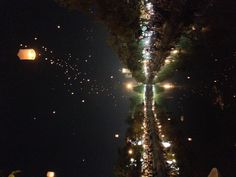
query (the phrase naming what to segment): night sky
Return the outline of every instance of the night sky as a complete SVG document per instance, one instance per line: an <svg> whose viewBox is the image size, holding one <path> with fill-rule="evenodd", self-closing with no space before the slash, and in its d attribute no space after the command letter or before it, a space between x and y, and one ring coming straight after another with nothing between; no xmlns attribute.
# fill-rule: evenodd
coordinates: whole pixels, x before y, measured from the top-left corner
<svg viewBox="0 0 236 177"><path fill-rule="evenodd" d="M1 78L0 95L0 130L1 152L0 169L6 173L11 170L18 169L22 170L25 176L44 176L49 169L56 171L58 176L81 176L85 177L94 176L95 171L97 177L112 176L112 170L118 154L118 148L122 143L126 127L125 120L128 114L129 103L123 85L124 78L119 71L122 67L116 55L106 44L107 33L103 27L77 12L70 12L52 1L13 1L3 0L1 4L0 14L1 18L0 67ZM21 62L16 55L19 49L24 47L36 49L41 55L36 62ZM116 133L121 135L120 139L113 138Z"/></svg>
<svg viewBox="0 0 236 177"><path fill-rule="evenodd" d="M77 11L70 11L49 0L32 1L26 0L1 0L0 5L0 17L1 21L0 32L1 37L0 44L0 140L1 144L0 153L0 170L5 174L12 170L18 169L22 170L24 176L45 176L47 170L55 170L58 177L112 177L114 165L118 156L118 148L124 144L125 133L127 126L125 121L129 112L129 94L124 88L125 79L120 72L122 66L116 54L107 44L107 32L105 27ZM232 0L224 4L217 1L216 6L205 15L211 30L196 48L196 54L185 62L182 67L170 80L179 86L175 91L167 92L165 103L172 121L170 123L176 133L172 139L177 139L179 152L183 154L184 162L189 164L189 168L186 173L206 177L213 167L218 167L223 176L236 177L232 172L236 166L236 78L235 58L236 54L236 22L236 4ZM20 61L17 56L18 48L34 48L40 55L36 61ZM115 133L121 134L119 140L114 137ZM190 137L193 139L192 143L185 140Z"/></svg>

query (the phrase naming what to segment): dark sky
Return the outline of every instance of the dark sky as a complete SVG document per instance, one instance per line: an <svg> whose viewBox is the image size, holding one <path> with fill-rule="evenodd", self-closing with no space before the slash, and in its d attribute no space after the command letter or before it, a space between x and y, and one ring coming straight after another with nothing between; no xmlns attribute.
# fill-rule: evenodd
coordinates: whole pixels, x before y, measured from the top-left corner
<svg viewBox="0 0 236 177"><path fill-rule="evenodd" d="M52 1L46 0L35 1L25 0L20 1L14 0L3 0L0 4L0 13L1 23L0 32L1 36L0 49L0 77L1 81L0 92L0 140L1 144L0 157L0 169L6 173L10 170L21 169L25 176L44 176L48 169L55 170L58 176L89 177L96 175L96 177L112 176L112 171L117 155L118 148L123 142L126 127L125 120L128 114L128 100L122 84L124 79L119 71L121 65L116 55L106 44L106 31L103 27L77 12L69 12ZM16 55L19 48L36 48L41 55L35 62L25 62L19 61ZM121 139L114 139L115 133L121 133Z"/></svg>

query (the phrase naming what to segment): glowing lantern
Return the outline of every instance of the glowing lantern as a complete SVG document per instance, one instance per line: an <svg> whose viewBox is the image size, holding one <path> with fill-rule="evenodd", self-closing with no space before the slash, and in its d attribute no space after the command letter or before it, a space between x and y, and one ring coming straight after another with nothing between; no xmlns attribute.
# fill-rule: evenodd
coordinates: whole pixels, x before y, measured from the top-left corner
<svg viewBox="0 0 236 177"><path fill-rule="evenodd" d="M55 172L49 171L47 173L47 177L55 177Z"/></svg>
<svg viewBox="0 0 236 177"><path fill-rule="evenodd" d="M22 60L35 60L36 56L36 53L34 49L20 49L18 53L19 54L17 54L21 61Z"/></svg>
<svg viewBox="0 0 236 177"><path fill-rule="evenodd" d="M208 176L209 177L220 177L219 172L217 168L213 168Z"/></svg>

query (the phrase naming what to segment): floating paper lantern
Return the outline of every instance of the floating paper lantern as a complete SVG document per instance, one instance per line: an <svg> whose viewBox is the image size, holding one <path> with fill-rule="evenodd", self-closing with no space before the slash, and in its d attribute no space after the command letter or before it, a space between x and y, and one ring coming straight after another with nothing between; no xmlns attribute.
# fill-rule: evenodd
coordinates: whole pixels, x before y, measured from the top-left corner
<svg viewBox="0 0 236 177"><path fill-rule="evenodd" d="M20 49L17 55L18 55L19 59L22 60L35 60L36 58L36 53L34 49Z"/></svg>
<svg viewBox="0 0 236 177"><path fill-rule="evenodd" d="M47 177L55 177L55 172L49 171L47 173Z"/></svg>
<svg viewBox="0 0 236 177"><path fill-rule="evenodd" d="M208 176L209 177L220 177L219 172L217 168L213 168Z"/></svg>

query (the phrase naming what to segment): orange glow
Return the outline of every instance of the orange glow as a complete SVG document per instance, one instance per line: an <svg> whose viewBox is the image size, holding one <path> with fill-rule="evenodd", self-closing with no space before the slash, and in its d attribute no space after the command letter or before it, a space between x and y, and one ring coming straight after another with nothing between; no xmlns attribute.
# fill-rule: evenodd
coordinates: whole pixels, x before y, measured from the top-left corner
<svg viewBox="0 0 236 177"><path fill-rule="evenodd" d="M47 177L55 177L55 172L49 171L47 173Z"/></svg>
<svg viewBox="0 0 236 177"><path fill-rule="evenodd" d="M133 88L133 84L131 83L126 83L126 89L128 90L132 90Z"/></svg>
<svg viewBox="0 0 236 177"><path fill-rule="evenodd" d="M164 89L168 89L166 90L174 88L174 85L170 83L166 83L162 86Z"/></svg>
<svg viewBox="0 0 236 177"><path fill-rule="evenodd" d="M22 60L35 60L36 58L36 53L34 49L20 49L17 55L18 55L19 59Z"/></svg>
<svg viewBox="0 0 236 177"><path fill-rule="evenodd" d="M129 155L132 155L133 154L133 150L131 148L128 152Z"/></svg>

